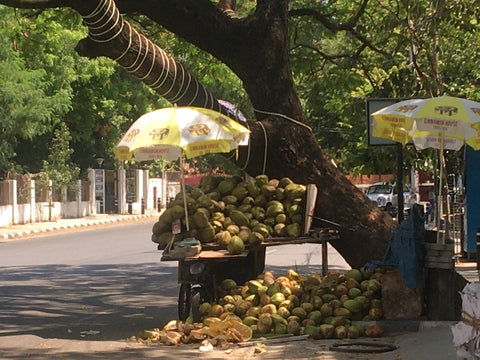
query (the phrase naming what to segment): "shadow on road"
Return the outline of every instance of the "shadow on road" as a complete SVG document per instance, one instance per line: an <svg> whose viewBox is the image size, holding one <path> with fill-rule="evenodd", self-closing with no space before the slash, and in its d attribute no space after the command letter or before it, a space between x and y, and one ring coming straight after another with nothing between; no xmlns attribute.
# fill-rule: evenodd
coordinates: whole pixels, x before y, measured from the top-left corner
<svg viewBox="0 0 480 360"><path fill-rule="evenodd" d="M177 301L178 291L176 263L161 267L157 262L152 264L104 265L91 265L75 266L55 265L0 268L0 336L31 334L46 338L104 340L124 339L135 334L144 329L162 326L167 321L177 316Z"/></svg>

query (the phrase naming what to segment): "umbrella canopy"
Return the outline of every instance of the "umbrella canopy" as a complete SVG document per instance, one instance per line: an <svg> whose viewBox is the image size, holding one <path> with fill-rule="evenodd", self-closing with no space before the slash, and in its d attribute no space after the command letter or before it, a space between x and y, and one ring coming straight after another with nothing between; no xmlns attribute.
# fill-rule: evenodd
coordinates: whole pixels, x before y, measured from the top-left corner
<svg viewBox="0 0 480 360"><path fill-rule="evenodd" d="M248 145L250 130L224 115L213 110L196 107L172 107L159 109L145 114L135 121L113 150L117 158L122 161L134 159L140 161L159 159L178 160L184 151L187 158L191 158L211 153L226 153L235 149L240 145Z"/></svg>
<svg viewBox="0 0 480 360"><path fill-rule="evenodd" d="M373 130L373 136L388 139L404 144L412 140L416 148L420 150L430 148L453 150L458 150L466 143L476 150L480 149L480 103L465 99L447 96L443 96L425 99L413 99L402 101L381 109L371 115L374 119Z"/></svg>
<svg viewBox="0 0 480 360"><path fill-rule="evenodd" d="M440 153L440 167L439 198L442 199L442 189L444 161L443 150L459 150L464 144L468 144L475 150L480 149L480 103L465 99L447 96L442 96L425 99L412 99L399 102L383 108L372 114L374 121L372 134L376 137L384 138L398 142L404 145L413 140L415 147L419 150L430 148L438 149ZM440 242L439 232L440 226L440 214L441 204L437 200L437 242Z"/></svg>
<svg viewBox="0 0 480 360"><path fill-rule="evenodd" d="M145 114L133 123L126 133L113 149L115 155L120 161L130 160L145 161L157 159L180 160L180 169L182 176L182 190L185 195L185 182L183 176L183 152L187 158L191 158L211 153L227 153L238 148L239 145L248 145L250 131L227 116L213 110L196 107L172 107L159 109ZM186 196L183 196L187 231L189 230L188 214Z"/></svg>

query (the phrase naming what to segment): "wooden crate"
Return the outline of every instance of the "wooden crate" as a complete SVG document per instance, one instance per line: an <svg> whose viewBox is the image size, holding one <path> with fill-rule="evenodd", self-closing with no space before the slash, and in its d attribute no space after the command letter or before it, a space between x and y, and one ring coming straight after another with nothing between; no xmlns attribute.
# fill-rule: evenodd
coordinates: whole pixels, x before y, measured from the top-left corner
<svg viewBox="0 0 480 360"><path fill-rule="evenodd" d="M425 268L454 269L454 244L443 244L429 243L425 243L426 252L425 257Z"/></svg>

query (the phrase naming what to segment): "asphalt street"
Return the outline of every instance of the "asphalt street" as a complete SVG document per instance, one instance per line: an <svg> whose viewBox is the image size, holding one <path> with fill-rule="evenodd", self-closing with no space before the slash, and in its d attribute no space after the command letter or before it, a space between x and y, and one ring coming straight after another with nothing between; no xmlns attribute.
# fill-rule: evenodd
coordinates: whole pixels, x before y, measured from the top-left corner
<svg viewBox="0 0 480 360"><path fill-rule="evenodd" d="M91 219L95 224L81 224L82 220L76 220L77 224L39 231L14 229L16 236L8 235L0 244L0 359L113 359L152 358L170 359L187 358L218 359L258 359L253 347L232 347L229 352L218 350L207 353L200 352L197 345L183 345L178 348L140 344L127 340L139 330L161 326L169 319L176 317L178 287L176 262L159 262L159 253L149 239L149 233L156 216L125 219L124 224L140 222L139 227L133 227L134 236L115 220L102 221ZM449 322L412 321L400 326L391 326L385 336L374 341L396 346L395 350L379 354L343 353L329 350L335 340L309 341L289 341L279 344L266 344L266 353L260 355L266 359L381 359L387 360L412 359L456 359ZM284 245L268 249L266 267L280 272L293 266L301 273L321 268L317 248L301 246L302 252ZM329 266L338 270L349 267L334 250L329 255ZM66 243L67 237L75 246Z"/></svg>

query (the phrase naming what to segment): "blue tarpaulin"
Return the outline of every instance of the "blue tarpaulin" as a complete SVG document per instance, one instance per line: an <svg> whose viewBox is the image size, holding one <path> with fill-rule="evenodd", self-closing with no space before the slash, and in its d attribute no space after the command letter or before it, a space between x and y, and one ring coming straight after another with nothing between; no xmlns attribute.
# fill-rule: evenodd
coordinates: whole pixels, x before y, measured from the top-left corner
<svg viewBox="0 0 480 360"><path fill-rule="evenodd" d="M388 243L386 252L382 261L374 260L368 262L365 266L371 269L380 266L398 266L401 272L405 289L412 289L416 287L422 276L424 261L424 252L423 245L425 233L424 218L418 211L418 205L414 204L410 213L405 221L395 228L391 238Z"/></svg>

